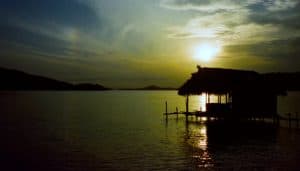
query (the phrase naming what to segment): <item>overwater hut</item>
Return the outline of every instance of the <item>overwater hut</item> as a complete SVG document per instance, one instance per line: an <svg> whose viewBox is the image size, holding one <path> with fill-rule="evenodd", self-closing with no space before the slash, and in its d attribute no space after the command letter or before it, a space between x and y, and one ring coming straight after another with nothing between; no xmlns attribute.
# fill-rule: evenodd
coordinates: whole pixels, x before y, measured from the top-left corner
<svg viewBox="0 0 300 171"><path fill-rule="evenodd" d="M263 75L253 71L248 71L228 69L212 68L202 68L198 66L198 71L192 74L191 78L184 83L179 89L178 94L186 97L186 113L189 113L189 96L206 94L207 99L206 102L206 108L205 115L211 117L220 117L227 118L225 117L244 118L270 118L276 115L277 111L277 95L282 93L279 88L273 85L265 79ZM213 103L210 100L210 95L214 95L218 96L218 101Z"/></svg>

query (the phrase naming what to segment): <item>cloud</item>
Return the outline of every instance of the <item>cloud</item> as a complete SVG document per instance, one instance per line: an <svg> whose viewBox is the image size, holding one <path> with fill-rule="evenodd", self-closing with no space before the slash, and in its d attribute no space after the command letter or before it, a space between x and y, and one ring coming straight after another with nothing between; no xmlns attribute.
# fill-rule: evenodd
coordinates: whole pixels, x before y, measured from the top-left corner
<svg viewBox="0 0 300 171"><path fill-rule="evenodd" d="M298 3L299 5L299 1L297 0L266 0L268 1L263 1L263 3L265 6L267 10L272 11L282 11L287 10L291 8L294 8Z"/></svg>
<svg viewBox="0 0 300 171"><path fill-rule="evenodd" d="M281 71L292 71L299 70L300 60L300 37L294 38L278 40L268 41L250 44L231 45L223 47L225 52L226 50L227 55L236 58L242 57L258 61L265 62L271 64L272 68L268 68L264 65L264 70L268 69L274 71L276 70Z"/></svg>
<svg viewBox="0 0 300 171"><path fill-rule="evenodd" d="M251 22L250 24L246 24L234 26L230 28L225 25L221 25L218 27L210 26L212 27L194 28L188 28L190 27L182 28L170 28L168 33L169 38L178 39L192 39L213 40L217 40L222 42L222 44L249 44L267 41L279 39L281 38L275 35L279 32L277 28L270 24L262 25L255 24Z"/></svg>
<svg viewBox="0 0 300 171"><path fill-rule="evenodd" d="M300 2L297 0L162 0L161 2L161 6L169 9L178 10L194 10L208 12L212 12L225 10L226 11L231 10L235 10L247 7L252 5L259 4L264 6L266 10L273 11L282 11L287 10L291 8L294 8Z"/></svg>
<svg viewBox="0 0 300 171"><path fill-rule="evenodd" d="M258 3L260 0L162 0L161 2L161 6L169 9L178 10L194 10L207 12L224 11L236 10L240 9L245 6L252 4Z"/></svg>
<svg viewBox="0 0 300 171"><path fill-rule="evenodd" d="M205 6L210 7L215 11L210 10L205 13L193 13L193 17L187 21L185 25L177 25L171 26L166 29L168 38L177 39L211 39L221 41L225 44L250 44L269 41L285 39L300 36L300 30L299 32L300 25L298 21L300 18L300 14L296 11L300 11L300 5L295 2L297 1L289 0L282 2L276 2L280 0L270 1L263 1L259 0L251 1L242 1L240 4L238 3L239 8L229 11L218 11L215 4L219 4L226 3L230 4L236 1L232 0L213 1L173 0L166 0L161 3L172 5L178 7L184 7L187 11L192 5L194 9ZM277 6L281 6L281 8L277 10L272 10Z"/></svg>
<svg viewBox="0 0 300 171"><path fill-rule="evenodd" d="M272 24L278 26L276 27L281 27L287 30L288 29L294 29L291 31L296 32L300 27L300 22L298 22L300 19L300 13L298 12L300 9L300 5L298 2L298 4L289 9L285 10L275 10L271 11L267 10L258 10L255 7L251 8L251 12L248 18L249 18L249 21L254 22L258 24Z"/></svg>
<svg viewBox="0 0 300 171"><path fill-rule="evenodd" d="M75 58L84 58L88 56L100 57L102 53L97 53L103 51L108 51L109 47L106 42L112 38L106 35L112 33L106 29L106 22L102 19L100 15L95 13L93 9L86 5L75 0L56 0L44 2L37 0L20 1L16 0L5 0L1 3L0 12L0 19L4 16L9 19L3 20L0 24L0 32L2 39L9 43L15 43L29 45L44 53L38 56L52 58L50 57ZM28 52L33 49L28 49Z"/></svg>
<svg viewBox="0 0 300 171"><path fill-rule="evenodd" d="M271 24L261 24L253 23L248 21L248 16L249 14L247 10L241 10L238 16L236 13L228 12L220 12L190 19L185 26L175 26L167 28L168 37L175 39L192 39L196 38L203 39L212 39L221 41L225 44L231 44L250 43L259 42L267 40L271 40L279 38L273 35L279 31L278 28Z"/></svg>
<svg viewBox="0 0 300 171"><path fill-rule="evenodd" d="M77 0L53 0L49 1L31 0L22 1L18 0L2 0L0 10L1 17L9 18L10 20L16 18L24 21L28 21L32 23L36 23L40 25L49 24L63 25L66 26L75 27L81 30L90 32L94 28L100 28L104 24L101 18L95 13L93 9L88 6L78 2Z"/></svg>

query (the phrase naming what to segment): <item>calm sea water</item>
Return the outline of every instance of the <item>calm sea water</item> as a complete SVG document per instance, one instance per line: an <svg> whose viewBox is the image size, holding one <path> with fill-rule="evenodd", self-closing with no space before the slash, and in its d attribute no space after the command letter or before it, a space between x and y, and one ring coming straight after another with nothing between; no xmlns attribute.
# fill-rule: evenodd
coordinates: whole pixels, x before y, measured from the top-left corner
<svg viewBox="0 0 300 171"><path fill-rule="evenodd" d="M166 121L162 114L165 110L164 102L168 100L169 110L175 111L175 107L184 110L184 98L177 95L175 91L124 91L86 92L0 92L0 130L1 136L0 147L1 151L0 158L0 170L146 170L216 170L220 169L247 170L299 170L300 152L300 129L289 129L285 127L275 127L271 124L261 123L221 123L217 122L205 123L193 119L186 123L184 117L173 117ZM297 102L286 98L280 100L280 110L290 110L287 106ZM191 111L200 108L199 97L193 97L191 101ZM295 99L299 99L300 96L295 95Z"/></svg>

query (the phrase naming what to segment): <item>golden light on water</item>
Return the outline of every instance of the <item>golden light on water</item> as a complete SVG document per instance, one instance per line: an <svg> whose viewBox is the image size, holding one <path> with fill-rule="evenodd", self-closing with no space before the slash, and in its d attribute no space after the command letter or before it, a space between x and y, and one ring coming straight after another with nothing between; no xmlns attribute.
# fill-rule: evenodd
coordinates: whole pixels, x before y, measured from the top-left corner
<svg viewBox="0 0 300 171"><path fill-rule="evenodd" d="M207 146L207 142L206 129L202 130L202 129L199 131L205 131L205 133L204 134L200 133L201 137L199 139L197 147L200 149L205 150L206 150Z"/></svg>
<svg viewBox="0 0 300 171"><path fill-rule="evenodd" d="M196 159L199 161L199 167L207 167L211 166L211 157L208 151L207 150L208 142L207 137L207 133L206 126L202 126L197 134L198 137L196 142L195 147L201 150L202 151L197 151L199 152L192 157Z"/></svg>
<svg viewBox="0 0 300 171"><path fill-rule="evenodd" d="M201 121L207 121L207 117L201 117Z"/></svg>
<svg viewBox="0 0 300 171"><path fill-rule="evenodd" d="M206 150L207 146L207 131L205 126L201 128L200 129L200 135L197 146L199 149Z"/></svg>
<svg viewBox="0 0 300 171"><path fill-rule="evenodd" d="M200 130L200 134L203 135L205 135L206 138L206 134L207 132L206 127L202 127Z"/></svg>
<svg viewBox="0 0 300 171"><path fill-rule="evenodd" d="M195 46L193 52L193 58L200 61L205 62L209 62L213 60L221 51L221 45L218 43L202 43L200 44Z"/></svg>

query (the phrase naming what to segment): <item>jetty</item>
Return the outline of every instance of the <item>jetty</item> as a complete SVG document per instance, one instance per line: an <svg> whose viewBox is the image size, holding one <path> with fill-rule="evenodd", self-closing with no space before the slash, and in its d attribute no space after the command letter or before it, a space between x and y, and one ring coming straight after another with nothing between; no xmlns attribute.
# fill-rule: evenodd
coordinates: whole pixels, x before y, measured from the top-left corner
<svg viewBox="0 0 300 171"><path fill-rule="evenodd" d="M204 68L197 66L198 71L192 74L191 78L186 81L178 90L178 94L185 97L185 111L179 111L177 107L173 112L168 112L168 102L165 103L166 110L164 114L166 117L171 116L185 115L188 121L189 116L201 117L205 117L209 120L214 119L229 119L258 120L271 119L276 123L282 120L287 120L290 122L294 121L299 122L298 114L289 114L285 117L280 116L277 112L277 97L281 95L286 95L288 88L276 80L254 71L237 70L217 68ZM205 95L205 110L189 111L189 98L194 95ZM211 100L211 96L217 96L217 102Z"/></svg>

